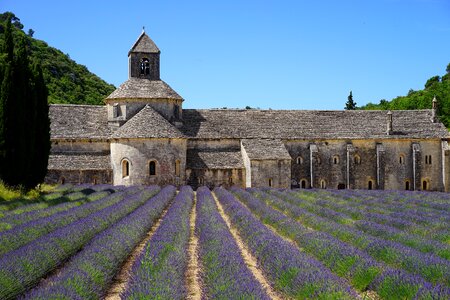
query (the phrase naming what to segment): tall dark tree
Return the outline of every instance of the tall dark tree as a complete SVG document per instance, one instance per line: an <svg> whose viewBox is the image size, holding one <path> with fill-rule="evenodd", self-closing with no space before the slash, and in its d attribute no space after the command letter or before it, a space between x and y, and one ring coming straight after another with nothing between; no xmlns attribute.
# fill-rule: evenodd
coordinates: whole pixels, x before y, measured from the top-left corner
<svg viewBox="0 0 450 300"><path fill-rule="evenodd" d="M5 62L5 67L3 71L0 95L0 179L9 185L30 188L43 181L46 171L49 152L49 126L47 96L47 92L39 66L33 64L29 61L28 44L25 36L19 35L17 47L14 46L14 41L12 37L11 18L8 18L5 28L5 42L3 50Z"/></svg>
<svg viewBox="0 0 450 300"><path fill-rule="evenodd" d="M348 97L348 101L346 103L345 110L355 110L356 108L356 102L354 102L352 94L352 91L350 91L350 93Z"/></svg>

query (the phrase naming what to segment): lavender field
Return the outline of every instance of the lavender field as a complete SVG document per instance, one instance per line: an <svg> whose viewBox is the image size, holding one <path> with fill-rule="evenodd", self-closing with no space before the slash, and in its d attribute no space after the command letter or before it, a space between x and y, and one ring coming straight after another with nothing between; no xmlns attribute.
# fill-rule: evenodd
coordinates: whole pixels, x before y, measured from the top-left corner
<svg viewBox="0 0 450 300"><path fill-rule="evenodd" d="M389 191L337 190L298 190L217 188L212 191L203 187L194 192L188 185L178 190L172 186L127 187L104 185L62 185L43 197L44 201L26 205L0 201L0 299L450 299L450 195L442 193Z"/></svg>

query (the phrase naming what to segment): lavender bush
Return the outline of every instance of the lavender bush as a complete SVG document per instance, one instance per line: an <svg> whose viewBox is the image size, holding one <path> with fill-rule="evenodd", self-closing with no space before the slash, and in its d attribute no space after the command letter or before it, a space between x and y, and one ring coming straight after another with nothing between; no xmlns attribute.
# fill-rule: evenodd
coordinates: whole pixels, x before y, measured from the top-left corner
<svg viewBox="0 0 450 300"><path fill-rule="evenodd" d="M155 194L159 191L159 187L151 187L135 195L129 196L117 203L101 210L41 237L26 245L8 253L0 257L0 299L9 299L14 298L36 284L45 275L74 254L94 236L130 213L147 201L147 199Z"/></svg>
<svg viewBox="0 0 450 300"><path fill-rule="evenodd" d="M270 193L283 197L285 204L280 204L285 213L293 217L302 224L312 227L317 230L326 232L364 251L377 260L396 268L400 267L407 271L421 276L426 280L435 284L439 283L450 286L450 262L435 255L421 252L393 241L389 241L372 236L348 225L344 225L322 217L319 217L297 206L299 199L284 193L274 192Z"/></svg>
<svg viewBox="0 0 450 300"><path fill-rule="evenodd" d="M121 201L123 197L123 193L114 193L100 200L76 207L66 211L62 211L44 218L34 220L17 226L9 230L0 233L0 239L2 242L0 245L0 255L1 255L18 248L36 239L57 229L65 226L81 218L83 218L97 211Z"/></svg>
<svg viewBox="0 0 450 300"><path fill-rule="evenodd" d="M352 299L357 298L357 295L351 287L342 279L335 275L327 268L309 255L302 252L290 243L284 240L265 226L229 192L221 188L218 188L214 190L234 226L238 229L240 234L250 249L265 273L273 283L275 288L286 294L290 297L301 298L321 298Z"/></svg>
<svg viewBox="0 0 450 300"><path fill-rule="evenodd" d="M133 265L131 275L132 276L128 286L121 296L122 299L186 299L187 293L184 284L184 277L187 267L187 247L189 239L190 230L189 217L193 202L193 193L192 188L188 186L183 186L162 221L159 227L146 245L144 250Z"/></svg>
<svg viewBox="0 0 450 300"><path fill-rule="evenodd" d="M206 299L270 299L264 291L259 283L247 267L241 255L238 247L225 222L220 215L209 188L202 187L197 190L197 210L196 233L199 238L199 259L201 263L201 276Z"/></svg>
<svg viewBox="0 0 450 300"><path fill-rule="evenodd" d="M65 267L58 272L59 273L38 286L22 298L25 299L50 299L57 298L61 295L71 295L81 299L100 299L105 292L113 277L135 246L138 244L154 224L161 214L163 210L175 196L176 189L172 186L167 186L138 209L127 216L114 225L94 237L90 243L83 247L82 251L73 257Z"/></svg>

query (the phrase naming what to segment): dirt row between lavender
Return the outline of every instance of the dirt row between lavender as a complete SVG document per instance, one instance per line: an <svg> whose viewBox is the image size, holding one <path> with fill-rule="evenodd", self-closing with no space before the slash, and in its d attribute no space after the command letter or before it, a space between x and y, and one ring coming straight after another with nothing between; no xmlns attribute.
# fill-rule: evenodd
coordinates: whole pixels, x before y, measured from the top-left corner
<svg viewBox="0 0 450 300"><path fill-rule="evenodd" d="M198 247L198 238L195 234L195 224L197 216L196 211L196 205L197 201L195 192L194 197L194 203L190 215L190 237L188 247L188 265L186 275L186 285L188 290L188 294L187 299L192 300L201 300L201 287L199 277Z"/></svg>
<svg viewBox="0 0 450 300"><path fill-rule="evenodd" d="M164 209L160 217L157 221L148 232L143 240L134 248L132 252L127 259L123 264L120 270L114 278L112 283L109 288L104 299L109 300L120 300L120 294L125 290L128 285L131 275L131 270L134 263L140 255L144 250L147 243L153 236L156 231L159 227L171 204Z"/></svg>
<svg viewBox="0 0 450 300"><path fill-rule="evenodd" d="M237 229L232 226L229 218L224 211L223 207L218 200L215 194L213 192L213 197L220 213L237 244L240 250L242 256L248 268L252 273L256 279L261 285L265 291L271 298L276 300L285 298L275 291L269 283L262 271L258 268L258 264L256 259L251 253L240 237Z"/></svg>

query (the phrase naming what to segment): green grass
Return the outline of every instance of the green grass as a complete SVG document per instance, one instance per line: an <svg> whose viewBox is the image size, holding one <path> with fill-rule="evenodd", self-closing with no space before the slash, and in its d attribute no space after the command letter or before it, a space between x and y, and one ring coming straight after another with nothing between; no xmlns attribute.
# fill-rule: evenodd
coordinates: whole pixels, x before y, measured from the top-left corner
<svg viewBox="0 0 450 300"><path fill-rule="evenodd" d="M11 210L24 205L47 201L48 200L44 196L54 190L56 186L45 184L41 185L37 188L29 190L28 191L23 189L17 188L12 188L7 186L2 182L0 180L0 211L4 211Z"/></svg>

